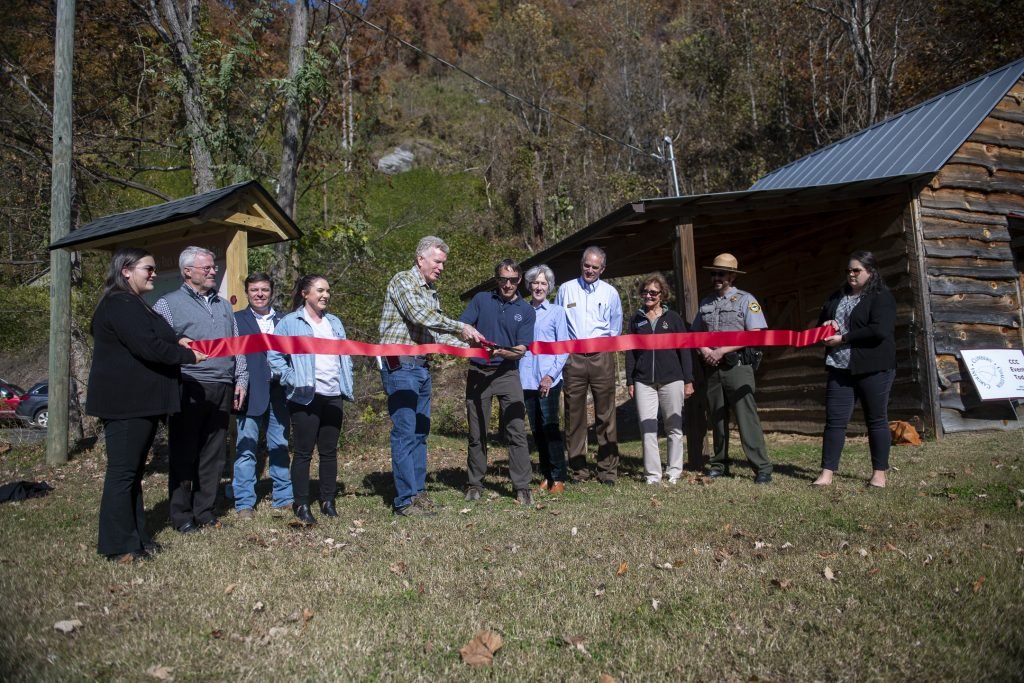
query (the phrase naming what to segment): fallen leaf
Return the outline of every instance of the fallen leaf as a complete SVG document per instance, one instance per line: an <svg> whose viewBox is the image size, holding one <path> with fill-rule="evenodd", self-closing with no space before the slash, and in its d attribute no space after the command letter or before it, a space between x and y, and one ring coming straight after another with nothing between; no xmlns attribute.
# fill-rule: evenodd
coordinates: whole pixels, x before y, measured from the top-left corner
<svg viewBox="0 0 1024 683"><path fill-rule="evenodd" d="M237 587L237 583L232 583L227 586L224 590L224 594L231 594L236 588Z"/></svg>
<svg viewBox="0 0 1024 683"><path fill-rule="evenodd" d="M590 654L584 647L585 639L579 636L567 635L563 635L563 640L568 646L577 651L580 652L590 658Z"/></svg>
<svg viewBox="0 0 1024 683"><path fill-rule="evenodd" d="M724 564L732 557L732 553L730 553L727 549L723 548L717 548L713 554L714 560L720 564Z"/></svg>
<svg viewBox="0 0 1024 683"><path fill-rule="evenodd" d="M628 563L623 560L618 567L616 574L617 576L621 576L625 575L628 571Z"/></svg>
<svg viewBox="0 0 1024 683"><path fill-rule="evenodd" d="M271 638L275 638L283 636L289 634L289 629L286 627L271 627L268 632L268 634Z"/></svg>
<svg viewBox="0 0 1024 683"><path fill-rule="evenodd" d="M546 505L543 503L538 503L534 506L536 510L542 510L546 508Z"/></svg>
<svg viewBox="0 0 1024 683"><path fill-rule="evenodd" d="M224 633L222 629L213 629L210 634L214 639L221 639L224 637Z"/></svg>
<svg viewBox="0 0 1024 683"><path fill-rule="evenodd" d="M662 502L657 499L656 497L652 496L651 499L651 507L657 508L661 506Z"/></svg>
<svg viewBox="0 0 1024 683"><path fill-rule="evenodd" d="M169 667L160 665L153 665L146 669L145 673L146 675L159 680L172 680L171 675L173 671L173 667Z"/></svg>
<svg viewBox="0 0 1024 683"><path fill-rule="evenodd" d="M261 612L264 610L265 606L263 602L262 601L258 601L253 605L252 610L254 612Z"/></svg>
<svg viewBox="0 0 1024 683"><path fill-rule="evenodd" d="M857 551L861 557L867 557L869 553L868 552L865 548L861 548Z"/></svg>
<svg viewBox="0 0 1024 683"><path fill-rule="evenodd" d="M486 630L481 630L459 650L460 655L466 664L472 666L482 666L491 664L495 653L502 647L502 640L500 635Z"/></svg>
<svg viewBox="0 0 1024 683"><path fill-rule="evenodd" d="M651 603L653 610L657 611L660 605L660 601L656 599L652 599Z"/></svg>
<svg viewBox="0 0 1024 683"><path fill-rule="evenodd" d="M887 543L883 546L885 550L892 551L897 551L898 549L896 546L889 542L885 542Z"/></svg>
<svg viewBox="0 0 1024 683"><path fill-rule="evenodd" d="M676 560L672 562L672 564L674 568L678 568L682 567L686 564L685 560Z"/></svg>
<svg viewBox="0 0 1024 683"><path fill-rule="evenodd" d="M754 549L757 550L763 549L766 545L766 543L761 541L755 541L754 544Z"/></svg>
<svg viewBox="0 0 1024 683"><path fill-rule="evenodd" d="M594 592L594 597L600 597L604 595L606 588L605 583L599 583Z"/></svg>
<svg viewBox="0 0 1024 683"><path fill-rule="evenodd" d="M577 527L572 527L570 532L572 537L576 537L578 533L578 531Z"/></svg>
<svg viewBox="0 0 1024 683"><path fill-rule="evenodd" d="M80 620L73 619L71 620L67 620L57 621L53 626L54 629L63 633L67 634L84 625Z"/></svg>
<svg viewBox="0 0 1024 683"><path fill-rule="evenodd" d="M676 567L670 562L663 563L655 563L654 566L659 569L666 570L672 570Z"/></svg>
<svg viewBox="0 0 1024 683"><path fill-rule="evenodd" d="M980 576L972 585L972 590L976 593L980 591L986 580L986 576Z"/></svg>
<svg viewBox="0 0 1024 683"><path fill-rule="evenodd" d="M1018 510L1024 507L1024 502L1021 498L1017 498L1015 501L1015 506Z"/></svg>
<svg viewBox="0 0 1024 683"><path fill-rule="evenodd" d="M307 622L311 620L315 614L314 611L308 608L304 608L302 613L303 623Z"/></svg>
<svg viewBox="0 0 1024 683"><path fill-rule="evenodd" d="M300 613L296 610L289 614L286 620L290 622L298 622L301 617Z"/></svg>
<svg viewBox="0 0 1024 683"><path fill-rule="evenodd" d="M835 577L833 570L829 566L825 566L823 573L824 578L830 581L834 581Z"/></svg>
<svg viewBox="0 0 1024 683"><path fill-rule="evenodd" d="M459 511L461 515L462 514L467 514L471 512L471 509L469 508L464 508Z"/></svg>
<svg viewBox="0 0 1024 683"><path fill-rule="evenodd" d="M788 542L787 542L780 546L780 549L787 549L795 547L792 543Z"/></svg>
<svg viewBox="0 0 1024 683"><path fill-rule="evenodd" d="M407 564L402 561L394 563L389 566L389 571L396 575L403 575L407 570Z"/></svg>
<svg viewBox="0 0 1024 683"><path fill-rule="evenodd" d="M844 540L840 543L839 548L841 550L843 550L849 547L849 542L845 540Z"/></svg>
<svg viewBox="0 0 1024 683"><path fill-rule="evenodd" d="M792 586L792 581L789 579L772 579L771 584L783 590L789 590Z"/></svg>
<svg viewBox="0 0 1024 683"><path fill-rule="evenodd" d="M331 538L328 538L324 539L323 543L327 545L334 545L335 541L335 539Z"/></svg>
<svg viewBox="0 0 1024 683"><path fill-rule="evenodd" d="M874 576L880 573L880 568L876 567L870 569L867 573L868 576Z"/></svg>
<svg viewBox="0 0 1024 683"><path fill-rule="evenodd" d="M927 554L923 562L926 566L932 562L933 558L932 554Z"/></svg>
<svg viewBox="0 0 1024 683"><path fill-rule="evenodd" d="M598 683L618 683L617 679L616 679L609 675L605 674L600 674L598 679Z"/></svg>

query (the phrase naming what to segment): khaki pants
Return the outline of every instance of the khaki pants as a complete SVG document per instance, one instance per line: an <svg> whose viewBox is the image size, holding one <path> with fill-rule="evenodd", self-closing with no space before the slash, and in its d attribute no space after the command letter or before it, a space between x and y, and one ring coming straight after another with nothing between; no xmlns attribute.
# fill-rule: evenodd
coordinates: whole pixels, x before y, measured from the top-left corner
<svg viewBox="0 0 1024 683"><path fill-rule="evenodd" d="M573 479L579 481L589 479L590 475L587 465L587 392L592 393L595 410L595 429L598 443L597 462L597 476L600 481L616 481L619 458L615 411L615 372L616 366L614 353L596 353L592 354L570 354L563 369L565 419L569 469Z"/></svg>
<svg viewBox="0 0 1024 683"><path fill-rule="evenodd" d="M744 452L752 467L760 474L770 474L772 470L754 397L755 386L753 368L748 365L738 365L728 369L705 367L707 384L708 419L713 435L714 452L709 462L709 470L728 471L729 463L728 455L729 425L730 414L734 417L739 431Z"/></svg>

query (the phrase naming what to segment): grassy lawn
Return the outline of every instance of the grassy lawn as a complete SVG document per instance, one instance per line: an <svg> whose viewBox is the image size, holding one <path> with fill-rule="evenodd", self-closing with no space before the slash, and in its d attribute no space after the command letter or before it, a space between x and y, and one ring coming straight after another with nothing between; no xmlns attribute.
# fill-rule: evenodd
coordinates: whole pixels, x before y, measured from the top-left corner
<svg viewBox="0 0 1024 683"><path fill-rule="evenodd" d="M390 460L383 441L344 445L338 520L299 530L264 507L247 523L225 512L225 527L182 538L166 525L166 470L158 464L145 480L149 520L165 550L154 560L131 566L114 566L95 555L97 512L103 473L102 446L48 472L38 446L22 445L0 457L1 480L46 479L57 488L46 498L0 506L0 674L2 680L115 680L238 681L273 680L598 680L602 674L618 680L780 681L1019 680L1024 676L1024 442L1020 433L957 435L919 448L895 448L889 489L865 489L869 467L865 442L849 443L837 485L824 491L807 486L818 468L818 440L779 436L768 439L777 473L771 487L755 487L747 469L735 466L736 478L712 483L691 475L673 487L649 487L640 480L639 442L623 443L622 480L614 490L595 484L575 486L560 499L537 494L534 508L522 509L510 499L503 447L491 450L499 471L479 504L462 502L464 442L456 438L432 438L430 493L444 507L434 519L395 519L390 513ZM482 628L499 634L504 642L490 666L470 668L457 652ZM53 628L61 619L82 622L68 635Z"/></svg>

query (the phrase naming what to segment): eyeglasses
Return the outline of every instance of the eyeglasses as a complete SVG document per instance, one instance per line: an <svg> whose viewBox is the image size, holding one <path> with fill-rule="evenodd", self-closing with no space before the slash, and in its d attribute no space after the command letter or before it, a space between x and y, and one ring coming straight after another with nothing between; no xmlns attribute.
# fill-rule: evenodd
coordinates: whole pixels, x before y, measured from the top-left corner
<svg viewBox="0 0 1024 683"><path fill-rule="evenodd" d="M207 273L212 273L217 272L218 269L216 265L206 266L197 266L191 265L189 266L184 266L187 268L204 271L202 272Z"/></svg>
<svg viewBox="0 0 1024 683"><path fill-rule="evenodd" d="M155 266L149 265L137 265L132 268L138 270L142 270L149 274L152 274L156 272Z"/></svg>
<svg viewBox="0 0 1024 683"><path fill-rule="evenodd" d="M505 286L511 284L518 284L521 278L517 277L497 277L496 280L499 286Z"/></svg>
<svg viewBox="0 0 1024 683"><path fill-rule="evenodd" d="M641 291L641 295L647 297L652 297L652 298L660 296L661 292L657 290L646 289Z"/></svg>
<svg viewBox="0 0 1024 683"><path fill-rule="evenodd" d="M850 274L858 274L864 271L860 268L849 268L847 272Z"/></svg>

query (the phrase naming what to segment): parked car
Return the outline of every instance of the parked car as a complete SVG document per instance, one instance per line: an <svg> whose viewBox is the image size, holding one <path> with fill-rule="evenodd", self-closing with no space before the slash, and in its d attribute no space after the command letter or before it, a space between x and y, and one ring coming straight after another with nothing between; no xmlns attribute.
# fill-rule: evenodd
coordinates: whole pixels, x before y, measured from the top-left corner
<svg viewBox="0 0 1024 683"><path fill-rule="evenodd" d="M48 381L43 381L35 384L20 397L20 401L15 411L17 418L24 424L45 429L48 424Z"/></svg>
<svg viewBox="0 0 1024 683"><path fill-rule="evenodd" d="M21 396L26 392L18 386L0 379L0 421L4 422L17 420L15 413L17 407L20 402Z"/></svg>

